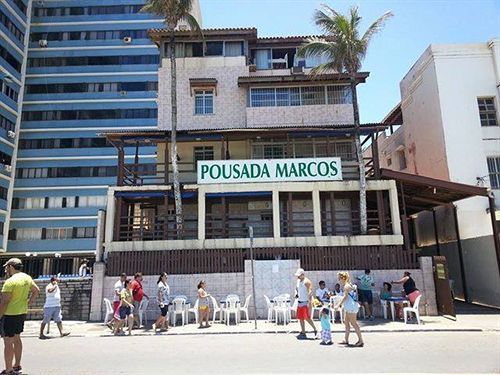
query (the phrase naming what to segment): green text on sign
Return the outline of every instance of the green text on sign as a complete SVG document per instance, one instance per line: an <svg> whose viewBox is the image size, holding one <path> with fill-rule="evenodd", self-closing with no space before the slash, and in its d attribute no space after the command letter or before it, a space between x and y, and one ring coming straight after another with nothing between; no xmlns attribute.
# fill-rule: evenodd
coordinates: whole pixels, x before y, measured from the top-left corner
<svg viewBox="0 0 500 375"><path fill-rule="evenodd" d="M197 178L198 184L233 183L260 182L315 181L335 181L342 180L341 161L339 157L330 157L326 158L275 159L267 160L228 160L206 161L198 161L197 168Z"/></svg>

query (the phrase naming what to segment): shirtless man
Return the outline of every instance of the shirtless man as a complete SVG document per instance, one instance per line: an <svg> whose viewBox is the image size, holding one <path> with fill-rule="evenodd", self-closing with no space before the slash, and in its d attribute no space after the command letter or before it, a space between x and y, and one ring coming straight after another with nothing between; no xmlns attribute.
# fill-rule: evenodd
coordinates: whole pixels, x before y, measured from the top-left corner
<svg viewBox="0 0 500 375"><path fill-rule="evenodd" d="M297 283L297 296L298 300L297 315L297 319L299 320L301 328L301 333L296 337L299 339L306 339L307 337L305 331L305 320L310 324L314 331L314 339L318 338L317 337L317 330L313 321L310 316L311 306L313 297L312 284L310 280L305 277L305 273L304 269L300 268L296 271L295 276L298 278Z"/></svg>

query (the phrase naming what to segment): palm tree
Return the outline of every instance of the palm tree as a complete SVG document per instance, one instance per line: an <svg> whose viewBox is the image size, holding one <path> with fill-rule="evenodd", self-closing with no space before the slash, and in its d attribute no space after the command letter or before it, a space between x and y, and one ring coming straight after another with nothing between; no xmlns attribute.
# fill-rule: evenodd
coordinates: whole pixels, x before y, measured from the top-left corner
<svg viewBox="0 0 500 375"><path fill-rule="evenodd" d="M390 12L386 12L368 27L364 34L360 37L359 27L362 18L358 13L358 8L354 6L350 8L349 15L343 15L326 5L322 5L322 9L316 10L313 17L315 23L324 33L324 37L312 37L304 45L299 48L298 55L303 57L316 56L324 56L329 60L325 63L320 65L311 70L311 74L318 75L334 71L340 73L348 73L352 95L355 135L356 152L359 165L360 181L360 224L361 234L367 234L366 180L365 169L362 153L360 137L360 128L359 109L357 100L356 81L356 76L362 66L362 61L366 55L369 44L375 34L381 30L388 19L394 15Z"/></svg>
<svg viewBox="0 0 500 375"><path fill-rule="evenodd" d="M173 180L177 234L181 234L183 225L182 202L180 187L176 136L177 128L177 103L176 80L176 65L175 42L175 30L181 21L188 24L192 32L201 34L201 28L196 19L192 14L193 0L148 0L146 4L141 8L141 12L145 12L154 14L163 17L167 29L169 33L169 50L171 69L171 143L172 147L171 154L171 160L173 172Z"/></svg>

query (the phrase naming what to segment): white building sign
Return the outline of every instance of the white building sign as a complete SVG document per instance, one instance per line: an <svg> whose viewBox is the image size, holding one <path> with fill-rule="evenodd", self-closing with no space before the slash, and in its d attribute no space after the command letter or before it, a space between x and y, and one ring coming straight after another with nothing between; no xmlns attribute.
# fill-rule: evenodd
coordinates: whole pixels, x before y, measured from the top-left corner
<svg viewBox="0 0 500 375"><path fill-rule="evenodd" d="M335 181L342 180L341 159L337 157L328 157L324 158L273 159L233 160L197 161L197 178L198 184L244 183L253 182L281 182L304 181Z"/></svg>

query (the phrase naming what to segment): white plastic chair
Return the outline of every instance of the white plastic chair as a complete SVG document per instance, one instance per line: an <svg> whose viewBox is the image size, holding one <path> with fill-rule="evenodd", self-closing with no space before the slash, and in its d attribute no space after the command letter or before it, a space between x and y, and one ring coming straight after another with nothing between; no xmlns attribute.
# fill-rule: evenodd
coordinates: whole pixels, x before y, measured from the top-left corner
<svg viewBox="0 0 500 375"><path fill-rule="evenodd" d="M231 315L234 315L235 320L235 324L239 324L239 317L240 313L239 304L239 298L236 298L236 296L233 296L229 297L229 295L227 299L226 297L226 304L224 309L225 321L226 319L226 324L229 325Z"/></svg>
<svg viewBox="0 0 500 375"><path fill-rule="evenodd" d="M227 294L226 300L230 298L235 299L238 301L240 301L240 299L238 295L234 294L229 294L228 296Z"/></svg>
<svg viewBox="0 0 500 375"><path fill-rule="evenodd" d="M416 317L418 325L419 323L420 325L419 305L422 295L419 295L416 299L414 304L413 307L405 307L403 310L405 325L407 322L407 315L411 314L409 313L414 313Z"/></svg>
<svg viewBox="0 0 500 375"><path fill-rule="evenodd" d="M186 303L186 299L177 297L172 301L173 306L172 317L173 321L172 323L174 327L176 324L178 314L179 315L181 315L182 319L182 326L186 325L185 324L185 315L186 317L185 311Z"/></svg>
<svg viewBox="0 0 500 375"><path fill-rule="evenodd" d="M143 317L144 319L144 323L147 324L147 313L146 313L149 302L149 300L145 298L140 302L140 303L138 311L139 319L139 327L142 327L143 325Z"/></svg>
<svg viewBox="0 0 500 375"><path fill-rule="evenodd" d="M283 318L283 324L285 325L289 323L290 311L290 305L287 298L283 296L279 296L274 298L275 304L273 310L274 310L275 318L275 323L279 325L280 316L284 317Z"/></svg>
<svg viewBox="0 0 500 375"><path fill-rule="evenodd" d="M248 295L245 300L244 306L242 307L240 307L240 313L243 313L245 316L245 321L248 322L249 318L249 305L251 297L251 295Z"/></svg>
<svg viewBox="0 0 500 375"><path fill-rule="evenodd" d="M209 297L212 303L213 309L213 319L212 323L215 323L216 318L216 314L219 313L219 322L222 322L223 314L223 312L216 299L212 296Z"/></svg>
<svg viewBox="0 0 500 375"><path fill-rule="evenodd" d="M274 311L274 306L271 302L269 298L265 294L264 297L265 298L268 312L267 313L267 322L269 322L273 321Z"/></svg>
<svg viewBox="0 0 500 375"><path fill-rule="evenodd" d="M335 312L339 312L341 324L344 320L344 314L343 307L335 308L336 305L342 300L343 296L337 295L338 296L334 296L330 297L330 302L331 322L334 323L335 321Z"/></svg>
<svg viewBox="0 0 500 375"><path fill-rule="evenodd" d="M103 300L106 310L104 317L104 324L106 324L112 320L114 315L114 312L113 307L110 300L106 298L103 299Z"/></svg>
<svg viewBox="0 0 500 375"><path fill-rule="evenodd" d="M388 305L388 301L383 299L381 299L380 302L382 308L383 314L384 319L388 319L388 316L387 311L389 306Z"/></svg>
<svg viewBox="0 0 500 375"><path fill-rule="evenodd" d="M197 299L193 307L188 309L188 324L189 322L189 313L193 313L195 317L195 323L199 323L199 314L198 309L199 303L199 299Z"/></svg>
<svg viewBox="0 0 500 375"><path fill-rule="evenodd" d="M321 310L322 310L324 306L323 305L319 305L321 306L312 307L311 312L311 318L314 319L315 312L318 312L318 321L320 318Z"/></svg>

